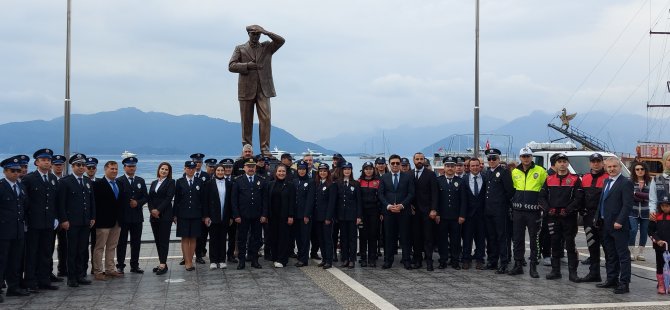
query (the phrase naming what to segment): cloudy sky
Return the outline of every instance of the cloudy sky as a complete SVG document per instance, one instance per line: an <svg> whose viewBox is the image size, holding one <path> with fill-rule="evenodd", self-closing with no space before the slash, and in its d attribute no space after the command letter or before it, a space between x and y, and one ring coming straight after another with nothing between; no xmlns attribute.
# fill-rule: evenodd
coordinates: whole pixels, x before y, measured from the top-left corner
<svg viewBox="0 0 670 310"><path fill-rule="evenodd" d="M286 44L273 57L273 70L278 97L272 99L273 123L302 139L313 140L334 136L340 132L364 131L370 128L392 128L407 124L419 126L443 123L455 118L471 118L474 101L474 1L454 0L401 1L397 0L281 1L73 0L72 25L72 96L74 113L91 113L132 106L145 110L181 114L202 114L239 122L239 108L236 95L237 76L226 69L234 47L246 41L245 25L257 23L287 39ZM649 37L650 24L658 31L668 31L668 0L601 0L581 1L481 0L481 114L511 120L532 110L557 111L564 107L580 113L587 122L591 111L646 114L645 101L663 101L668 71L664 36ZM0 14L0 123L57 117L63 114L65 62L66 0L4 0ZM659 94L651 97L660 80ZM655 117L664 112L652 112Z"/></svg>

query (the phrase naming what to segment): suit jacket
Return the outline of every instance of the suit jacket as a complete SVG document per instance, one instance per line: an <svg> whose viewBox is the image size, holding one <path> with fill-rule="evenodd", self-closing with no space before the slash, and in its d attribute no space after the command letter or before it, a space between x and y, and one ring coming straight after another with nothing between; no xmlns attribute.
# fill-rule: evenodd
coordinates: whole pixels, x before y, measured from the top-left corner
<svg viewBox="0 0 670 310"><path fill-rule="evenodd" d="M7 180L3 178L0 181L0 240L7 240L24 239L25 233L25 213L24 204L26 197L25 191L21 183L16 183L22 195L17 195Z"/></svg>
<svg viewBox="0 0 670 310"><path fill-rule="evenodd" d="M511 205L511 201L514 196L515 191L510 171L500 165L492 171L488 169L481 173L486 187L485 212L486 215L500 216L508 216Z"/></svg>
<svg viewBox="0 0 670 310"><path fill-rule="evenodd" d="M345 185L341 180L336 183L337 187L337 201L336 208L338 221L354 221L358 218L362 218L362 202L360 186L357 181L350 181L346 188Z"/></svg>
<svg viewBox="0 0 670 310"><path fill-rule="evenodd" d="M414 180L415 191L414 202L415 209L427 215L430 211L437 210L438 198L437 178L434 172L424 168L423 171L418 179L416 177L416 169L411 169L411 174Z"/></svg>
<svg viewBox="0 0 670 310"><path fill-rule="evenodd" d="M90 179L82 177L82 185L80 185L77 179L74 175L70 174L60 179L57 186L57 206L59 219L60 223L69 222L70 226L89 226L91 220L96 219L95 201Z"/></svg>
<svg viewBox="0 0 670 310"><path fill-rule="evenodd" d="M171 179L166 179L161 184L156 192L156 187L158 184L158 180L153 181L150 186L147 203L150 211L155 209L159 211L159 218L150 217L150 221L155 222L168 222L173 220L173 200L176 188L175 181Z"/></svg>
<svg viewBox="0 0 670 310"><path fill-rule="evenodd" d="M271 62L272 56L285 42L280 36L281 40L266 41L259 44L260 46L252 48L249 42L236 46L233 54L229 62L229 72L239 73L238 84L238 100L253 100L257 94L261 93L268 98L276 96L273 80ZM258 70L247 70L247 64L254 61L259 66ZM261 89L258 89L259 83Z"/></svg>
<svg viewBox="0 0 670 310"><path fill-rule="evenodd" d="M318 181L314 181L315 186L314 203L314 220L318 221L333 220L335 212L335 207L337 199L337 185L333 183L329 185L325 184L322 184Z"/></svg>
<svg viewBox="0 0 670 310"><path fill-rule="evenodd" d="M401 204L405 207L400 213L408 213L415 194L414 179L412 176L406 173L398 172L398 179L399 179L397 188L394 188L393 183L393 172L390 172L383 175L380 179L379 199L385 214L390 214L390 211L388 211L387 206L391 204Z"/></svg>
<svg viewBox="0 0 670 310"><path fill-rule="evenodd" d="M37 170L24 176L21 183L24 187L27 194L25 205L25 213L26 223L29 229L45 229L54 230L54 221L57 217L56 198L58 180L56 176L50 172L48 174L48 181L44 182L42 176Z"/></svg>
<svg viewBox="0 0 670 310"><path fill-rule="evenodd" d="M469 184L472 175L468 173L464 176L463 181L463 185L465 188L462 192L462 198L466 206L466 217L481 216L483 215L485 205L486 189L485 184L481 184L481 189L476 197ZM481 173L478 178L478 182L482 182Z"/></svg>
<svg viewBox="0 0 670 310"><path fill-rule="evenodd" d="M268 207L267 216L272 217L279 216L282 220L291 217L295 217L296 201L296 189L293 183L286 180L282 183L275 180L268 182L267 191L267 203ZM283 186L280 193L281 206L274 206L272 196L273 192L277 186ZM279 209L280 214L275 214L273 213Z"/></svg>
<svg viewBox="0 0 670 310"><path fill-rule="evenodd" d="M186 178L181 178L176 181L175 188L175 195L173 211L174 216L178 218L189 219L200 219L204 217L204 208L206 207L205 200L205 195L204 184L200 178L194 178L191 187Z"/></svg>
<svg viewBox="0 0 670 310"><path fill-rule="evenodd" d="M599 213L597 219L602 215L604 224L603 229L612 229L614 222L621 224L626 232L630 227L628 217L633 204L633 200L634 184L627 178L622 175L620 175L612 185L609 191L605 192L605 189L609 180L605 183L601 197L599 211L602 210L602 214Z"/></svg>
<svg viewBox="0 0 670 310"><path fill-rule="evenodd" d="M227 225L229 224L229 220L232 216L231 201L232 181L225 181L225 194L223 204L223 215L221 211L221 200L219 194L218 187L216 179L210 179L205 184L205 194L206 208L204 209L205 213L205 217L209 217L214 224L219 224L223 223Z"/></svg>
<svg viewBox="0 0 670 310"><path fill-rule="evenodd" d="M254 219L260 218L262 216L267 218L268 212L268 203L267 182L262 178L254 175L253 184L250 183L246 174L239 176L233 180L233 185L231 195L232 211L233 218Z"/></svg>
<svg viewBox="0 0 670 310"><path fill-rule="evenodd" d="M288 179L288 174L287 177L287 181L291 181L294 185L296 189L296 204L295 217L299 219L306 217L311 218L314 212L313 213L315 199L314 197L315 193L314 186L315 185L313 181L309 179L301 180L298 176L294 177L292 181Z"/></svg>
<svg viewBox="0 0 670 310"><path fill-rule="evenodd" d="M95 181L92 185L96 204L96 212L97 217L95 225L96 228L113 228L120 220L122 209L128 199L125 195L125 191L121 187L126 186L117 181L117 186L119 189L119 193L118 198L115 196L112 188L106 178L102 178Z"/></svg>
<svg viewBox="0 0 670 310"><path fill-rule="evenodd" d="M147 188L144 179L136 175L135 174L133 184L131 187L130 180L124 175L117 178L117 183L121 183L124 190L124 195L125 199L121 214L120 223L140 223L144 222L144 219L142 210L148 199ZM130 208L130 199L133 199L137 201L137 208Z"/></svg>
<svg viewBox="0 0 670 310"><path fill-rule="evenodd" d="M465 217L467 205L463 199L462 200L464 190L466 185L461 178L454 176L449 184L445 175L443 175L437 178L438 188L439 193L438 198L438 203L437 214L443 219L456 219L459 217Z"/></svg>

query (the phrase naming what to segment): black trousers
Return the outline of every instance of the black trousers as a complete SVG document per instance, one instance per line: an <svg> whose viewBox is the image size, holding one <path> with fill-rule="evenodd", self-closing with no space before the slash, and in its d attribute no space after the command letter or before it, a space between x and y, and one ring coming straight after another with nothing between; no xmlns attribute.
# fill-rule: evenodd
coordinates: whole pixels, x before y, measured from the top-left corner
<svg viewBox="0 0 670 310"><path fill-rule="evenodd" d="M93 258L93 254L95 247L97 238L96 235L96 228L94 227L92 228L90 228L90 236L89 238L90 242L89 257L91 260L91 268L93 264L92 260Z"/></svg>
<svg viewBox="0 0 670 310"><path fill-rule="evenodd" d="M316 231L317 237L317 241L321 246L321 252L322 260L324 263L333 264L333 247L332 243L333 227L333 223L327 224L323 221L315 221L313 231Z"/></svg>
<svg viewBox="0 0 670 310"><path fill-rule="evenodd" d="M117 268L125 268L126 266L125 262L129 233L130 235L130 247L131 251L130 266L132 268L139 268L139 261L141 242L142 229L143 223L124 223L119 226L121 227L117 249Z"/></svg>
<svg viewBox="0 0 670 310"><path fill-rule="evenodd" d="M513 251L514 261L523 261L525 253L525 236L526 228L528 232L530 244L530 263L532 264L537 262L539 249L538 242L538 233L541 227L542 218L540 211L514 211L513 212Z"/></svg>
<svg viewBox="0 0 670 310"><path fill-rule="evenodd" d="M603 235L602 241L606 257L606 262L607 280L613 280L626 284L630 283L631 273L631 267L630 252L628 247L629 241L629 225L623 224L623 228L616 230L613 227L613 223L609 223L605 222L602 227Z"/></svg>
<svg viewBox="0 0 670 310"><path fill-rule="evenodd" d="M221 223L212 223L209 227L209 234L210 238L209 243L209 257L210 263L225 263L227 258L226 245L226 240L230 226L227 220L226 220Z"/></svg>
<svg viewBox="0 0 670 310"><path fill-rule="evenodd" d="M359 227L359 245L361 261L371 262L375 262L377 258L378 241L380 222L380 213L378 209L374 208L363 209L362 223Z"/></svg>
<svg viewBox="0 0 670 310"><path fill-rule="evenodd" d="M169 248L170 237L172 224L172 221L157 221L155 222L151 221L151 226L156 246L160 264L166 264Z"/></svg>
<svg viewBox="0 0 670 310"><path fill-rule="evenodd" d="M583 217L583 224L591 263L589 269L590 273L595 274L600 274L600 250L602 233L599 228L594 226L594 216L595 211L588 211Z"/></svg>
<svg viewBox="0 0 670 310"><path fill-rule="evenodd" d="M332 240L332 244L333 250L334 260L337 260L337 253L339 239L340 229L340 225L339 221L335 220L332 223L332 237L331 235ZM341 244L340 247L341 249Z"/></svg>
<svg viewBox="0 0 670 310"><path fill-rule="evenodd" d="M207 252L206 246L207 248L207 241L209 233L209 227L208 227L203 223L201 223L201 232L202 232L200 236L196 238L196 246L195 253L196 257L200 258L205 257L205 256Z"/></svg>
<svg viewBox="0 0 670 310"><path fill-rule="evenodd" d="M238 227L237 223L233 221L231 225L229 226L227 231L228 241L227 257L231 259L235 257L235 254L234 254L236 246L237 227Z"/></svg>
<svg viewBox="0 0 670 310"><path fill-rule="evenodd" d="M266 235L266 245L270 247L271 260L286 265L288 264L290 232L290 227L287 222L287 218L278 217L271 217L268 222L268 232Z"/></svg>
<svg viewBox="0 0 670 310"><path fill-rule="evenodd" d="M438 245L440 258L439 259L439 263L447 263L448 259L451 259L451 264L456 264L460 262L461 250L461 226L458 222L458 219L449 219L441 218L438 228Z"/></svg>
<svg viewBox="0 0 670 310"><path fill-rule="evenodd" d="M409 262L410 260L410 233L409 229L410 223L410 216L406 213L389 213L384 215L383 221L385 230L384 239L385 237L384 260L385 264L392 264L394 261L394 254L397 251L398 237L400 238L400 245L402 249L402 261Z"/></svg>
<svg viewBox="0 0 670 310"><path fill-rule="evenodd" d="M418 263L422 262L422 253L424 253L424 257L427 263L432 263L432 257L434 248L433 231L434 221L429 218L429 214L416 209L416 213L413 217L412 229L413 249L413 262L418 264Z"/></svg>
<svg viewBox="0 0 670 310"><path fill-rule="evenodd" d="M25 247L25 265L24 282L27 287L35 287L38 285L50 285L50 278L52 266L52 257L54 245L53 240L53 229L30 229L26 232Z"/></svg>
<svg viewBox="0 0 670 310"><path fill-rule="evenodd" d="M572 268L577 266L577 256L578 256L575 243L578 227L576 213L565 217L555 216L548 216L547 221L549 232L551 239L552 258L559 259L563 256L564 248L567 250L568 265Z"/></svg>
<svg viewBox="0 0 670 310"><path fill-rule="evenodd" d="M484 262L485 246L485 234L486 230L484 216L476 215L471 217L466 217L463 226L462 237L463 241L462 250L462 260L465 262L471 262L473 259L479 262ZM474 241L475 247L474 256L472 253L473 240Z"/></svg>
<svg viewBox="0 0 670 310"><path fill-rule="evenodd" d="M496 266L504 266L508 264L510 255L508 251L508 241L509 232L507 231L508 227L508 214L502 215L489 215L485 216L486 240L488 256L487 259L489 264Z"/></svg>
<svg viewBox="0 0 670 310"><path fill-rule="evenodd" d="M25 239L0 239L0 277L1 275L0 282L4 279L7 284L8 291L16 290L19 289L21 274L21 258L24 248Z"/></svg>
<svg viewBox="0 0 670 310"><path fill-rule="evenodd" d="M318 251L321 249L321 243L318 241L322 239L321 238L322 230L318 230L313 227L312 227L310 239L311 243L310 252L310 256L316 256Z"/></svg>
<svg viewBox="0 0 670 310"><path fill-rule="evenodd" d="M357 238L357 226L355 220L340 220L340 237L341 259L343 261L356 262Z"/></svg>
<svg viewBox="0 0 670 310"><path fill-rule="evenodd" d="M57 267L58 273L66 275L67 273L67 256L68 252L67 247L68 242L67 241L67 231L61 228L58 228L56 234L56 238L58 242L57 251L58 262Z"/></svg>
<svg viewBox="0 0 670 310"><path fill-rule="evenodd" d="M88 249L89 243L90 230L89 226L72 226L72 224L66 232L67 240L67 270L68 280L74 281L81 277L85 277L88 267L89 253Z"/></svg>
<svg viewBox="0 0 670 310"><path fill-rule="evenodd" d="M551 257L551 236L549 232L548 221L547 214L543 215L541 229L538 237L538 241L539 249L540 253L543 258Z"/></svg>
<svg viewBox="0 0 670 310"><path fill-rule="evenodd" d="M247 248L249 253L249 257L253 260L258 260L258 253L261 243L261 236L262 226L260 222L260 218L242 218L241 223L238 224L238 232L237 236L238 250L238 258L242 264L247 256Z"/></svg>
<svg viewBox="0 0 670 310"><path fill-rule="evenodd" d="M663 274L664 262L663 253L665 252L665 248L658 247L657 245L654 245L654 249L656 256L656 273L659 274Z"/></svg>
<svg viewBox="0 0 670 310"><path fill-rule="evenodd" d="M307 266L308 262L310 253L310 243L312 228L313 223L311 221L306 224L304 222L304 218L297 218L293 225L296 232L297 232L296 239L298 251L297 252L298 260ZM291 243L291 248L293 245Z"/></svg>

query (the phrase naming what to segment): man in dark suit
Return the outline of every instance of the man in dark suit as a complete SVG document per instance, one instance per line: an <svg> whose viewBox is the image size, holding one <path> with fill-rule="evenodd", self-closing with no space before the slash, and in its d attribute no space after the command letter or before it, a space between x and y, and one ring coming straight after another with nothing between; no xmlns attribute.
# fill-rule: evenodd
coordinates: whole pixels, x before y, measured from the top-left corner
<svg viewBox="0 0 670 310"><path fill-rule="evenodd" d="M405 173L400 173L401 156L394 154L389 157L389 161L391 166L391 172L387 173L382 176L380 181L379 196L380 201L384 209L383 213L383 217L385 232L385 255L383 269L391 268L393 263L397 245L398 235L400 236L400 243L402 250L402 258L405 269L411 269L410 256L410 233L409 229L410 223L411 203L414 197L415 191L414 184L412 176Z"/></svg>
<svg viewBox="0 0 670 310"><path fill-rule="evenodd" d="M18 156L14 156L3 160L0 164L3 168L5 177L0 180L0 280L4 279L7 283L7 296L28 296L29 292L20 288L21 258L24 248L24 242L25 238L24 233L25 226L24 203L26 195L22 185L18 182L21 169ZM0 294L0 302L4 301Z"/></svg>
<svg viewBox="0 0 670 310"><path fill-rule="evenodd" d="M239 73L238 86L238 99L240 103L242 134L242 145L252 144L252 131L254 110L256 106L259 122L259 127L261 154L266 155L271 155L269 148L270 142L270 121L271 117L270 98L276 96L273 80L271 63L273 54L285 43L285 39L274 33L267 31L258 25L252 25L245 27L250 41L236 47L229 63L229 72ZM259 43L261 33L267 36L272 40Z"/></svg>
<svg viewBox="0 0 670 310"><path fill-rule="evenodd" d="M233 220L231 224L228 228L227 236L228 240L227 259L227 263L238 263L238 261L235 254L236 248L237 224ZM232 185L234 170L234 161L229 158L225 158L218 163L224 167L224 172L226 181L231 185L231 191L232 189ZM232 217L232 211L231 214Z"/></svg>
<svg viewBox="0 0 670 310"><path fill-rule="evenodd" d="M88 265L88 251L90 229L95 223L95 202L90 180L84 176L86 157L84 154L75 154L70 157L69 162L71 164L73 173L59 180L57 194L57 206L61 228L66 231L67 239L67 266L68 286L77 288L80 284L87 285L91 284L90 280L86 279L86 272Z"/></svg>
<svg viewBox="0 0 670 310"><path fill-rule="evenodd" d="M497 269L496 274L506 274L510 258L510 227L509 222L511 203L515 191L512 182L511 173L500 164L501 151L497 149L493 148L485 151L489 165L488 169L481 173L486 185L486 194L484 214L485 218L486 234L488 254L486 269L493 270Z"/></svg>
<svg viewBox="0 0 670 310"><path fill-rule="evenodd" d="M114 257L116 253L119 240L120 229L119 222L122 211L128 199L126 196L128 191L123 189L123 183L117 182L116 178L118 174L118 163L114 161L108 161L104 166L104 177L96 180L93 184L93 189L96 205L96 213L98 220L95 226L96 245L93 251L92 266L93 273L96 280L104 281L108 278L122 276L117 271L114 262ZM105 259L105 265L102 264L103 254Z"/></svg>
<svg viewBox="0 0 670 310"><path fill-rule="evenodd" d="M466 205L461 199L463 195L466 185L461 178L455 175L455 170L456 158L452 156L448 156L443 159L444 167L444 174L437 178L438 186L438 214L435 220L439 226L438 231L439 254L440 256L438 269L445 269L449 260L454 269L460 269L461 243L461 224L465 221Z"/></svg>
<svg viewBox="0 0 670 310"><path fill-rule="evenodd" d="M132 273L141 273L145 272L139 266L139 261L142 230L144 219L142 210L148 199L148 193L144 178L135 175L137 168L138 159L135 157L128 157L122 160L123 168L125 173L117 179L117 182L122 184L121 187L124 191L124 199L126 199L121 213L120 224L121 229L117 249L117 271L122 274L124 273L128 236L130 233L131 254L130 265Z"/></svg>
<svg viewBox="0 0 670 310"><path fill-rule="evenodd" d="M484 210L486 193L486 189L481 173L481 164L479 158L471 158L469 161L469 173L464 176L463 181L466 187L463 191L462 199L466 205L465 219L463 225L463 251L462 255L463 263L463 269L469 269L473 258L476 260L476 269L480 270L484 268L485 236L485 229ZM475 246L475 252L472 256L472 244L474 240Z"/></svg>
<svg viewBox="0 0 670 310"><path fill-rule="evenodd" d="M422 251L424 254L428 271L433 271L433 263L432 256L434 248L434 239L435 219L437 215L438 191L437 179L436 174L424 167L425 157L423 153L418 152L414 154L413 159L415 169L411 170L411 174L414 178L415 194L412 207L415 214L412 216L413 220L412 231L414 250L413 264L412 268L417 269L422 268Z"/></svg>
<svg viewBox="0 0 670 310"><path fill-rule="evenodd" d="M630 226L628 217L633 204L633 183L627 178L621 175L621 163L616 157L610 157L605 160L605 167L609 176L605 183L603 193L600 200L598 212L596 219L601 222L597 226L601 227L603 238L603 245L606 257L606 266L607 278L605 282L595 285L600 288L614 288L614 294L628 293L631 274L631 268L630 253L628 247Z"/></svg>
<svg viewBox="0 0 670 310"><path fill-rule="evenodd" d="M26 203L26 223L28 227L26 234L26 253L24 283L30 292L38 289L55 290L59 287L51 285L50 277L52 266L51 260L54 248L54 232L57 212L56 207L56 191L57 179L55 175L50 172L53 152L49 149L42 149L35 152L33 156L37 170L23 177L22 182L27 194Z"/></svg>
<svg viewBox="0 0 670 310"><path fill-rule="evenodd" d="M267 223L268 207L267 184L265 180L255 175L256 165L254 159L248 159L245 165L245 174L236 178L233 183L231 196L232 214L235 221L238 225L238 237L239 263L236 269L240 270L245 268L245 259L248 253L251 260L251 266L255 268L262 268L258 261L258 252L260 248L261 240L261 224Z"/></svg>

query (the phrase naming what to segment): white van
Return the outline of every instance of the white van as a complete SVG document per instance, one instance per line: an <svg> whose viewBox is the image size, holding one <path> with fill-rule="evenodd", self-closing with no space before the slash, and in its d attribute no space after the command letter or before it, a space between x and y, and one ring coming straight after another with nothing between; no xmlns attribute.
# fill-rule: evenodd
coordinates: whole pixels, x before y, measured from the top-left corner
<svg viewBox="0 0 670 310"><path fill-rule="evenodd" d="M571 173L581 176L590 172L590 162L589 157L595 153L600 153L605 160L610 157L614 157L620 160L615 154L607 152L583 151L570 150L568 151L558 151L560 150L553 151L541 150L535 151L534 149L533 153L534 163L548 169L550 166L550 157L557 153L562 153L567 155L569 159L569 169ZM622 175L626 177L630 177L630 172L622 163Z"/></svg>

